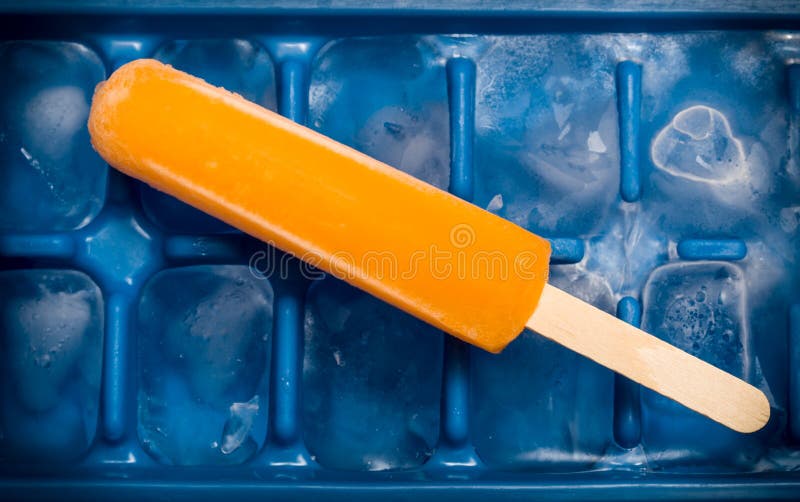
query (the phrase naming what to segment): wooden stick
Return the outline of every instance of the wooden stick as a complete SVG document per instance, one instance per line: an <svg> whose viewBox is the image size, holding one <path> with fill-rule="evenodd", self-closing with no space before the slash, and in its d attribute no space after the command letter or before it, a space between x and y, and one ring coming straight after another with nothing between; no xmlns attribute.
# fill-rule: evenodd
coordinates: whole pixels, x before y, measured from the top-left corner
<svg viewBox="0 0 800 502"><path fill-rule="evenodd" d="M645 332L610 315L549 284L545 288L537 308L527 323L528 328L621 374L693 410L738 432L749 433L760 429L769 421L770 405L765 395L753 386Z"/></svg>

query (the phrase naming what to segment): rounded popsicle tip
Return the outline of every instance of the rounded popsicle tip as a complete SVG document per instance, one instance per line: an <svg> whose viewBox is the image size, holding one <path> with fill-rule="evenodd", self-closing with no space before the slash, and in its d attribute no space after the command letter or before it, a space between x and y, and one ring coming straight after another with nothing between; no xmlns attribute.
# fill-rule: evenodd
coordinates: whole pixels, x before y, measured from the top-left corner
<svg viewBox="0 0 800 502"><path fill-rule="evenodd" d="M112 122L113 110L128 97L130 87L134 81L153 69L167 66L154 59L138 59L125 64L118 69L105 81L98 84L95 88L89 115L88 125L92 146L107 162L113 143L115 129Z"/></svg>

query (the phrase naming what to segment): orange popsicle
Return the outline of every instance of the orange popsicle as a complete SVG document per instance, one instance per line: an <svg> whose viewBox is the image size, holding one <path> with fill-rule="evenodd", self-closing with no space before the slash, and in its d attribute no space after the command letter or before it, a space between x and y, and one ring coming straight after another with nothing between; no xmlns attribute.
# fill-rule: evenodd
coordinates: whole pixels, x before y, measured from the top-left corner
<svg viewBox="0 0 800 502"><path fill-rule="evenodd" d="M497 353L527 327L570 348L735 430L748 433L763 427L769 416L769 405L763 393L744 382L547 284L549 243L511 223L332 140L199 79L152 60L139 60L121 67L95 93L89 123L93 146L112 166L304 260L465 341Z"/></svg>
<svg viewBox="0 0 800 502"><path fill-rule="evenodd" d="M550 243L498 217L226 91L153 60L140 60L124 66L96 91L89 123L94 148L113 166L212 215L321 268L459 338L497 353L521 332L535 308L547 278Z"/></svg>

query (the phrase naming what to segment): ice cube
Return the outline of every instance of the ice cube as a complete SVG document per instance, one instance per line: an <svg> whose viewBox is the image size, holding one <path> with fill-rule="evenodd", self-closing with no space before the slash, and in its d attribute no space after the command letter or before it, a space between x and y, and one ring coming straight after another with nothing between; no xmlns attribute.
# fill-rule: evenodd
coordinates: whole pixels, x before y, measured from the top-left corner
<svg viewBox="0 0 800 502"><path fill-rule="evenodd" d="M16 456L47 460L79 457L88 447L96 431L102 360L103 307L100 290L85 274L76 271L39 269L0 272L0 307L2 311L2 335L0 339L3 389L2 398L4 441ZM43 428L36 439L26 439L28 431Z"/></svg>
<svg viewBox="0 0 800 502"><path fill-rule="evenodd" d="M276 109L275 80L274 67L266 50L258 44L242 39L223 39L177 40L168 42L157 51L155 58L171 65L178 69L200 77L216 86L220 86L237 93L249 100L271 109Z"/></svg>
<svg viewBox="0 0 800 502"><path fill-rule="evenodd" d="M266 436L266 414L258 412L260 403L267 399L267 370L272 322L272 290L268 282L251 274L247 266L197 266L165 270L155 276L145 287L138 309L141 370L139 405L139 437L148 452L161 462L183 465L242 463L255 452Z"/></svg>
<svg viewBox="0 0 800 502"><path fill-rule="evenodd" d="M583 57L584 48L581 40L563 36L535 36L531 37L505 37L489 44L477 59L475 170L476 185L475 202L486 208L499 194L503 203L503 216L517 224L546 235L560 234L581 235L590 233L602 223L617 191L619 180L618 130L613 68L609 57L593 60Z"/></svg>
<svg viewBox="0 0 800 502"><path fill-rule="evenodd" d="M384 37L378 38L341 40L326 46L315 61L310 89L309 108L310 123L319 131L435 186L446 189L449 182L449 122L444 66L435 46L425 38L411 37Z"/></svg>
<svg viewBox="0 0 800 502"><path fill-rule="evenodd" d="M753 364L744 275L739 267L729 262L675 263L662 266L653 272L644 289L642 326L644 330L728 372L745 379L751 378ZM642 394L642 427L645 450L652 465L664 468L702 462L727 466L746 465L760 450L754 437L736 433L660 395L645 389Z"/></svg>
<svg viewBox="0 0 800 502"><path fill-rule="evenodd" d="M83 45L66 42L30 41L0 43L0 72L4 77L0 83L0 162L4 167L0 172L0 226L6 230L31 231L71 230L89 222L101 208L106 188L107 166L91 148L88 135L87 122L91 97L95 87L105 76L104 64L96 54Z"/></svg>
<svg viewBox="0 0 800 502"><path fill-rule="evenodd" d="M357 470L377 470L410 468L422 464L432 452L438 433L442 346L442 333L390 306L333 278L327 278L309 291L306 315L306 336L304 374L304 427L307 447L320 463L329 467Z"/></svg>

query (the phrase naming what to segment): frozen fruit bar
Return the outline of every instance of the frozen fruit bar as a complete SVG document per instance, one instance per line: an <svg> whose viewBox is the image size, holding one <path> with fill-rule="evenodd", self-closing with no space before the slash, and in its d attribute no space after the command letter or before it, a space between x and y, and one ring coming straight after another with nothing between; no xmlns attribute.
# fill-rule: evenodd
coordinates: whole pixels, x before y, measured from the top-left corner
<svg viewBox="0 0 800 502"><path fill-rule="evenodd" d="M96 91L89 124L94 147L113 166L252 235L277 246L443 330L487 350L497 353L519 334L535 308L548 276L549 242L449 194L226 91L153 60L141 60L124 66Z"/></svg>
<svg viewBox="0 0 800 502"><path fill-rule="evenodd" d="M769 417L769 405L763 393L744 382L547 284L549 243L519 227L358 152L199 79L152 60L139 60L121 67L96 91L89 122L93 145L112 166L304 260L465 341L497 353L527 327L736 430L749 433L762 427Z"/></svg>

